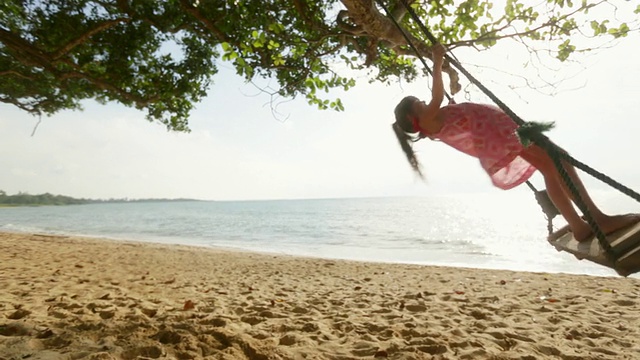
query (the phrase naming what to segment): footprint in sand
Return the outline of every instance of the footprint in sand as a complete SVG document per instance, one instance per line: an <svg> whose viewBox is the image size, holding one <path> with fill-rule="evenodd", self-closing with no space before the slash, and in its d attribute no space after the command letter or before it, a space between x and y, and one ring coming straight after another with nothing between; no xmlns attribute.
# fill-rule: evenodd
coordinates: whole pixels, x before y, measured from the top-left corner
<svg viewBox="0 0 640 360"><path fill-rule="evenodd" d="M155 346L148 346L144 347L133 348L126 351L121 355L124 360L132 360L140 358L139 357L156 359L163 356L163 351L161 347Z"/></svg>

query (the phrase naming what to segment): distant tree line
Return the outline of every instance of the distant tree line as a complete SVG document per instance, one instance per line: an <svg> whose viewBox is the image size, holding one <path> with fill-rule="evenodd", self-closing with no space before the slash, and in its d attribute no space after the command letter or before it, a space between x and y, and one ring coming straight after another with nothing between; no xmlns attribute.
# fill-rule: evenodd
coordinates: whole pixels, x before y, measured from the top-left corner
<svg viewBox="0 0 640 360"><path fill-rule="evenodd" d="M36 195L20 192L14 195L7 195L5 191L0 190L0 206L33 206L56 205L71 205L95 203L112 203L135 202L146 202L181 201L195 201L192 199L130 199L126 198L122 199L110 199L108 200L76 198L62 195L55 195L47 193Z"/></svg>
<svg viewBox="0 0 640 360"><path fill-rule="evenodd" d="M59 195L55 195L47 193L36 195L31 195L27 193L20 192L14 195L7 195L5 191L0 190L0 205L24 206L35 205L60 205L85 204L93 201L86 199L78 199L67 196Z"/></svg>

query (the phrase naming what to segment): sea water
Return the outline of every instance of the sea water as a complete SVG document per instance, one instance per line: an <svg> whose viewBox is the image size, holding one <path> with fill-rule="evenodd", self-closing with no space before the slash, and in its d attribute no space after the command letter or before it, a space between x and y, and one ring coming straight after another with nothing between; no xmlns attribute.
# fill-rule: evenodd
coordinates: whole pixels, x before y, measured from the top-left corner
<svg viewBox="0 0 640 360"><path fill-rule="evenodd" d="M557 251L546 242L546 219L532 195L510 191L485 194L439 195L416 198L405 197L336 199L237 201L189 201L107 203L80 205L0 208L0 231L75 235L210 247L219 247L282 254L325 258L397 263L404 263L545 272L558 272L616 276L614 271L587 261L578 261L571 255ZM558 226L564 223L557 217Z"/></svg>

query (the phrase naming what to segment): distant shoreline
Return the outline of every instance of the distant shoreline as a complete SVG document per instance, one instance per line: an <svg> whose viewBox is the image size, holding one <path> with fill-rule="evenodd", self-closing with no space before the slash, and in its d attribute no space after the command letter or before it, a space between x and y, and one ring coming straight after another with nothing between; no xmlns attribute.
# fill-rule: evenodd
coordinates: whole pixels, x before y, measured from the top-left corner
<svg viewBox="0 0 640 360"><path fill-rule="evenodd" d="M34 195L26 193L20 193L13 195L7 195L5 191L0 190L0 207L42 206L82 205L87 204L118 203L134 203L167 202L187 202L204 201L204 200L181 198L176 199L164 198L155 198L133 199L125 198L101 200L103 199L93 199L75 198L63 195L54 195L49 193Z"/></svg>

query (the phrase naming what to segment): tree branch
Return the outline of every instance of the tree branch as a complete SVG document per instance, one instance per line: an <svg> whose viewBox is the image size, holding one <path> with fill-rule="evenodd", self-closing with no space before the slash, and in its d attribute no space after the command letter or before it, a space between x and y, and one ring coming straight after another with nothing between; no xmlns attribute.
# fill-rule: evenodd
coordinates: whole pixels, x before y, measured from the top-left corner
<svg viewBox="0 0 640 360"><path fill-rule="evenodd" d="M328 30L325 24L320 22L314 21L314 19L308 16L309 12L308 7L306 1L297 0L293 0L294 6L296 10L303 20L308 24L314 29L322 31L326 31Z"/></svg>
<svg viewBox="0 0 640 360"><path fill-rule="evenodd" d="M188 13L199 21L203 25L222 42L227 42L228 38L226 34L216 27L213 22L212 22L203 15L202 15L198 9L191 4L189 0L180 0L181 7Z"/></svg>
<svg viewBox="0 0 640 360"><path fill-rule="evenodd" d="M396 0L396 3L391 11L391 14L394 19L399 22L407 13L407 6L411 6L414 3L418 1L416 0ZM406 6L402 4L406 2Z"/></svg>
<svg viewBox="0 0 640 360"><path fill-rule="evenodd" d="M22 78L26 80L36 80L32 77L28 76L16 71L12 70L10 70L6 71L0 72L0 76L8 76L13 75Z"/></svg>
<svg viewBox="0 0 640 360"><path fill-rule="evenodd" d="M500 35L501 36L495 35L511 27L513 20L519 20L517 19L513 19L507 22L504 26L495 29L482 35L475 39L456 42L456 46L470 46L483 41L497 41L501 39L518 37L521 38L535 33L547 27L552 28L556 27L559 22L568 18L578 13L592 8L607 2L603 0L597 3L583 5L571 12L562 15L557 18L548 21L526 31L520 32L515 32L510 34Z"/></svg>
<svg viewBox="0 0 640 360"><path fill-rule="evenodd" d="M13 98L3 96L1 97L0 98L0 102L9 104L15 106L24 111L30 113L40 114L40 111L35 109L36 108L32 105L26 105Z"/></svg>
<svg viewBox="0 0 640 360"><path fill-rule="evenodd" d="M373 0L341 0L347 9L349 14L348 19L359 28L361 28L363 33L373 38L387 41L391 48L408 45L407 40L401 31L391 19L381 14L375 6ZM405 30L406 35L419 53L411 55L432 59L431 47ZM453 95L461 89L459 82L459 76L455 70L446 62L443 67L443 71L449 76L450 90ZM372 52L371 46L377 46L377 42L369 42L369 47L363 52L368 56L364 63L370 63L371 57L377 55L377 50ZM407 10L402 6L395 6L395 12L391 16L401 16ZM416 0L410 0L411 3Z"/></svg>
<svg viewBox="0 0 640 360"><path fill-rule="evenodd" d="M69 71L55 77L61 82L68 79L79 78L86 80L103 90L105 90L119 94L122 98L133 102L140 107L144 107L158 100L159 96L145 97L141 97L126 91L102 79L94 77L83 72L78 69L77 65L69 61L65 61L63 62L75 70L73 71Z"/></svg>
<svg viewBox="0 0 640 360"><path fill-rule="evenodd" d="M95 28L91 29L77 38L72 40L56 51L51 54L51 60L57 60L63 56L64 56L74 48L79 45L87 41L91 37L96 34L102 31L106 30L119 24L124 22L128 22L131 20L130 19L123 18L116 19L98 24Z"/></svg>
<svg viewBox="0 0 640 360"><path fill-rule="evenodd" d="M26 64L35 64L47 69L51 70L51 58L45 53L27 41L17 36L10 32L0 28L0 42L2 43L13 51L16 58Z"/></svg>

